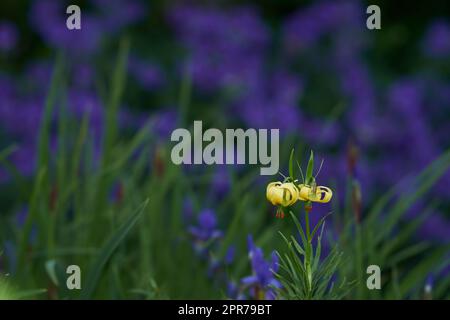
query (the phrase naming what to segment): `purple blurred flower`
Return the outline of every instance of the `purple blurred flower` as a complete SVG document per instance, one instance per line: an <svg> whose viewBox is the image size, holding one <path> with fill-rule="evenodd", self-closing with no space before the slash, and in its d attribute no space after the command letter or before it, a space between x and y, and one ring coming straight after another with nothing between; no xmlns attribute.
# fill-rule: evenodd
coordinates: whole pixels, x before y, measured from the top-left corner
<svg viewBox="0 0 450 320"><path fill-rule="evenodd" d="M219 167L215 172L212 178L211 185L211 191L214 195L216 199L221 199L229 192L231 185L231 179L228 170L224 167L226 166L219 166Z"/></svg>
<svg viewBox="0 0 450 320"><path fill-rule="evenodd" d="M88 12L83 12L80 30L69 30L66 26L66 7L63 2L59 2L50 0L41 0L37 1L33 1L30 12L31 25L44 40L51 46L56 48L63 49L69 54L74 55L92 54L98 49L101 44L103 30L100 20Z"/></svg>
<svg viewBox="0 0 450 320"><path fill-rule="evenodd" d="M43 108L43 101L39 101L32 99L22 101L18 99L13 99L0 106L0 123L6 132L29 143L33 143L35 141L36 133L38 132Z"/></svg>
<svg viewBox="0 0 450 320"><path fill-rule="evenodd" d="M303 8L298 11L288 18L284 25L284 46L289 54L293 54L297 52L313 46L324 36L330 33L335 34L337 30L351 26L358 25L362 17L362 10L356 2L350 1L342 1L339 3L328 1L319 1L306 8Z"/></svg>
<svg viewBox="0 0 450 320"><path fill-rule="evenodd" d="M425 239L430 239L440 241L442 241L446 243L450 243L450 222L440 213L436 212L431 215L425 220L420 229L419 234Z"/></svg>
<svg viewBox="0 0 450 320"><path fill-rule="evenodd" d="M236 247L234 246L230 246L227 251L225 255L224 260L225 265L229 265L234 261L236 253Z"/></svg>
<svg viewBox="0 0 450 320"><path fill-rule="evenodd" d="M134 57L130 59L129 66L129 71L132 76L144 89L149 90L153 90L157 89L162 86L165 80L161 69L157 65Z"/></svg>
<svg viewBox="0 0 450 320"><path fill-rule="evenodd" d="M37 158L36 153L36 148L35 144L21 144L18 148L11 156L10 158L12 162L20 173L25 176L30 176L34 174L36 163Z"/></svg>
<svg viewBox="0 0 450 320"><path fill-rule="evenodd" d="M191 221L194 215L194 209L193 205L192 200L190 197L186 197L183 202L182 213L182 217L184 222L186 222L186 223Z"/></svg>
<svg viewBox="0 0 450 320"><path fill-rule="evenodd" d="M14 24L11 23L6 21L0 21L0 52L3 52L2 51L7 53L15 49L17 45L19 36L18 32Z"/></svg>
<svg viewBox="0 0 450 320"><path fill-rule="evenodd" d="M53 69L52 65L49 61L41 60L39 61L34 61L27 65L24 74L25 79L30 87L31 91L36 92L39 94L43 95L47 94L51 80Z"/></svg>
<svg viewBox="0 0 450 320"><path fill-rule="evenodd" d="M178 120L178 114L175 110L168 109L157 112L152 118L153 124L152 130L158 139L163 140L167 140L171 134L176 128Z"/></svg>
<svg viewBox="0 0 450 320"><path fill-rule="evenodd" d="M79 89L89 90L94 88L95 78L95 70L90 64L86 63L78 63L72 67L72 76L71 74L72 82L73 86Z"/></svg>
<svg viewBox="0 0 450 320"><path fill-rule="evenodd" d="M208 276L211 277L215 277L216 280L222 278L223 281L226 276L223 272L225 268L231 264L234 260L235 252L235 248L234 246L230 246L227 251L224 258L220 259L216 258L213 254L211 254L208 260Z"/></svg>
<svg viewBox="0 0 450 320"><path fill-rule="evenodd" d="M262 298L272 300L276 298L274 288L280 288L281 284L275 278L274 272L277 272L279 267L278 258L275 252L273 252L270 261L266 261L262 250L254 245L251 235L248 235L248 244L249 256L251 263L253 275L241 279L241 283L246 286L250 287L250 293L254 299L260 299ZM264 297L261 297L262 293Z"/></svg>
<svg viewBox="0 0 450 320"><path fill-rule="evenodd" d="M78 119L83 119L87 114L89 117L89 122L91 131L94 136L94 141L96 141L98 146L102 132L104 116L103 113L103 107L102 103L97 95L91 92L86 90L81 90L73 89L68 92L68 104L69 110L73 116L74 116Z"/></svg>
<svg viewBox="0 0 450 320"><path fill-rule="evenodd" d="M253 128L273 128L280 129L282 135L299 129L301 114L297 104L299 98L303 91L303 85L300 79L289 73L283 71L279 71L270 77L257 77L247 84L247 89L242 95L242 99L235 105L239 111L239 115L246 125Z"/></svg>
<svg viewBox="0 0 450 320"><path fill-rule="evenodd" d="M215 212L211 209L203 209L199 214L198 218L197 225L191 226L188 228L189 232L194 238L197 241L201 242L205 242L216 239L221 237L223 233L217 227L217 221Z"/></svg>
<svg viewBox="0 0 450 320"><path fill-rule="evenodd" d="M189 6L177 6L169 12L169 21L176 31L184 46L188 49L189 57L189 64L192 74L194 84L206 91L242 84L245 84L247 78L257 70L261 69L264 56L268 43L268 31L256 9L248 7L236 7L226 11L213 8L205 8Z"/></svg>
<svg viewBox="0 0 450 320"><path fill-rule="evenodd" d="M99 14L97 19L101 21L102 25L107 32L114 33L130 25L138 22L144 19L147 9L143 1L137 0L92 0Z"/></svg>
<svg viewBox="0 0 450 320"><path fill-rule="evenodd" d="M421 83L406 79L398 81L391 86L388 96L392 109L396 111L398 115L398 122L404 129L396 134L403 134L409 146L407 154L410 158L414 158L415 169L418 169L430 163L439 153L434 143L434 139L430 129L427 123L427 115L424 109L424 89ZM415 152L418 149L422 151L419 153Z"/></svg>
<svg viewBox="0 0 450 320"><path fill-rule="evenodd" d="M423 45L423 50L427 56L435 58L448 58L450 54L450 24L446 21L442 20L438 20L431 24L427 32L426 33Z"/></svg>

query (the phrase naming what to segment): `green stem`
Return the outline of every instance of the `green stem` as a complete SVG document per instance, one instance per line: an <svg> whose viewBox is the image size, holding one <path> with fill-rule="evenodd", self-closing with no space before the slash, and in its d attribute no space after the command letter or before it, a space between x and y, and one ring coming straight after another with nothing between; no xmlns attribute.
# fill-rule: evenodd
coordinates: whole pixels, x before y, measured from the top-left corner
<svg viewBox="0 0 450 320"><path fill-rule="evenodd" d="M311 298L312 294L312 271L311 267L312 263L311 259L312 257L312 253L311 234L310 229L309 214L312 208L310 202L305 203L305 221L306 227L307 245L305 257L305 269L307 274L308 286L308 298Z"/></svg>
<svg viewBox="0 0 450 320"><path fill-rule="evenodd" d="M306 228L306 232L308 243L309 245L311 241L310 237L311 239L310 229L309 216L309 212L306 208L305 206L305 218Z"/></svg>

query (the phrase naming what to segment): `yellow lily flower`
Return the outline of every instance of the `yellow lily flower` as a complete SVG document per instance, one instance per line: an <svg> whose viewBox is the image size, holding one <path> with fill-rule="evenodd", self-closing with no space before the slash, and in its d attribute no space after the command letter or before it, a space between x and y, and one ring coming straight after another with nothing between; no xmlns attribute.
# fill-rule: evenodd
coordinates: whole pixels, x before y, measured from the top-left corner
<svg viewBox="0 0 450 320"><path fill-rule="evenodd" d="M312 187L308 185L303 184L299 184L301 185L298 185L299 193L299 200L304 201L308 201L322 203L328 203L331 199L333 194L330 188L324 186L320 186Z"/></svg>
<svg viewBox="0 0 450 320"><path fill-rule="evenodd" d="M273 205L287 207L293 205L297 201L299 196L297 187L292 183L271 182L267 187L266 192L267 198Z"/></svg>
<svg viewBox="0 0 450 320"><path fill-rule="evenodd" d="M332 192L330 188L323 186L312 187L308 185L302 184L297 186L293 183L283 183L279 182L273 182L268 184L266 191L266 197L273 205L287 207L295 204L298 200L303 201L308 201L322 203L326 203L330 201L332 197Z"/></svg>

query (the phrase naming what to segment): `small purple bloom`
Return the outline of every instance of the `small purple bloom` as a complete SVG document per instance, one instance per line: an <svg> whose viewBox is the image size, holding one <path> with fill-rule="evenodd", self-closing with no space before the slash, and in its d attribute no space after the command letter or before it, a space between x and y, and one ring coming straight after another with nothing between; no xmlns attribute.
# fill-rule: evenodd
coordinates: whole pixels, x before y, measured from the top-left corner
<svg viewBox="0 0 450 320"><path fill-rule="evenodd" d="M115 33L125 28L130 25L138 22L144 19L147 9L143 1L137 0L92 0L98 12L98 16L97 18L101 23L105 30L110 33Z"/></svg>
<svg viewBox="0 0 450 320"><path fill-rule="evenodd" d="M276 298L274 287L280 289L281 285L274 275L278 270L279 266L278 262L278 258L275 251L272 253L270 262L265 260L262 249L255 246L252 236L248 235L248 244L249 256L251 263L253 274L240 280L242 284L249 287L250 291L254 298L258 299L262 290L265 299L271 300Z"/></svg>
<svg viewBox="0 0 450 320"><path fill-rule="evenodd" d="M2 51L7 53L15 49L17 45L18 41L18 36L19 38L18 32L14 24L4 21L0 21L0 52L3 52Z"/></svg>
<svg viewBox="0 0 450 320"><path fill-rule="evenodd" d="M172 132L176 127L178 120L178 115L175 110L167 109L168 110L163 110L157 113L152 117L153 123L152 131L154 132L158 139L164 140L168 139Z"/></svg>
<svg viewBox="0 0 450 320"><path fill-rule="evenodd" d="M262 76L254 78L247 83L247 89L242 95L240 101L236 103L236 107L239 111L240 116L247 126L255 128L267 128L280 129L282 135L293 132L299 128L302 115L297 104L299 98L303 91L303 85L301 80L297 77L286 72L279 71L271 76L263 78Z"/></svg>
<svg viewBox="0 0 450 320"><path fill-rule="evenodd" d="M224 262L226 265L230 265L234 260L236 253L236 247L234 246L230 246L227 251L224 258Z"/></svg>
<svg viewBox="0 0 450 320"><path fill-rule="evenodd" d="M197 225L189 227L189 232L194 238L196 240L200 242L205 242L219 238L224 234L217 228L217 221L215 212L211 209L204 209L199 213Z"/></svg>
<svg viewBox="0 0 450 320"><path fill-rule="evenodd" d="M318 1L306 8L302 8L289 17L285 23L283 29L284 37L283 41L288 54L293 54L316 45L322 37L330 33L335 34L336 30L343 29L350 26L354 26L361 22L363 9L356 3L351 1L343 1L339 4L331 1Z"/></svg>
<svg viewBox="0 0 450 320"><path fill-rule="evenodd" d="M155 64L136 58L131 58L129 64L129 71L132 76L139 84L143 88L147 90L154 90L160 87L164 82L164 76L161 69Z"/></svg>
<svg viewBox="0 0 450 320"><path fill-rule="evenodd" d="M269 39L268 30L256 9L249 7L236 7L225 11L210 7L177 6L169 11L169 22L174 28L180 40L188 51L189 57L189 65L191 70L194 85L207 92L246 83L250 75L261 69Z"/></svg>
<svg viewBox="0 0 450 320"><path fill-rule="evenodd" d="M49 0L41 0L37 1L33 1L30 13L31 24L36 31L44 40L47 44L53 47L65 50L67 54L76 55L92 54L97 51L101 44L103 31L101 23L97 17L88 12L84 13L81 20L81 29L77 30L69 30L66 26L66 9L64 2L60 2Z"/></svg>
<svg viewBox="0 0 450 320"><path fill-rule="evenodd" d="M183 202L183 208L182 217L184 222L190 222L192 219L194 214L194 210L192 200L190 197L186 197Z"/></svg>
<svg viewBox="0 0 450 320"><path fill-rule="evenodd" d="M225 167L224 166L220 166L216 171L213 176L211 183L211 190L214 194L216 198L220 199L228 193L230 189L231 183L231 179L229 173Z"/></svg>
<svg viewBox="0 0 450 320"><path fill-rule="evenodd" d="M447 58L450 54L450 25L447 21L441 20L437 20L430 26L425 36L423 47L424 45L423 49L426 55L435 58Z"/></svg>

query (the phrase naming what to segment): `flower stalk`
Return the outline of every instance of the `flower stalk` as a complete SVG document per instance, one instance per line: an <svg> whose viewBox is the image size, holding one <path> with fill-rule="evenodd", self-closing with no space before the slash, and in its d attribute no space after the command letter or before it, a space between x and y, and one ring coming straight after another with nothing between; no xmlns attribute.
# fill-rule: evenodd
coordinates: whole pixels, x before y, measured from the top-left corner
<svg viewBox="0 0 450 320"><path fill-rule="evenodd" d="M326 216L322 217L315 226L311 229L310 219L313 203L328 203L332 197L332 192L330 188L316 185L317 172L313 177L314 157L312 151L309 160L305 176L300 168L302 183L298 184L294 176L293 163L293 152L292 150L289 168L289 176L282 182L269 183L267 190L267 199L274 205L278 205L278 211L294 205L298 201L304 201L304 227L300 222L296 215L289 209L290 214L296 226L301 241L295 236L286 237L281 234L288 247L287 252L283 254L277 253L281 272L276 274L282 286L277 289L279 298L290 299L322 299L332 298L336 296L331 282L341 258L341 253L334 249L325 259L321 259L321 242ZM317 233L317 246L313 246L313 240Z"/></svg>

